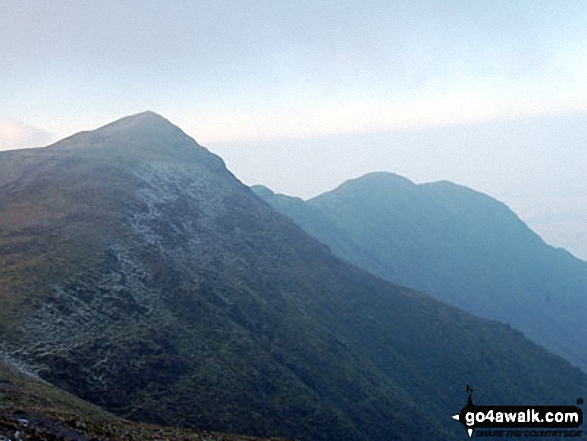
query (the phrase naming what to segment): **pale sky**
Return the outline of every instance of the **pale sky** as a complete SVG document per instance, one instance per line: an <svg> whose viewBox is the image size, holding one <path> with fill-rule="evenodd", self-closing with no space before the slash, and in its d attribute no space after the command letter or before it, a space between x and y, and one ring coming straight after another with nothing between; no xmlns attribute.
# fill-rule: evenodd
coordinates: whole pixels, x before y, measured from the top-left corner
<svg viewBox="0 0 587 441"><path fill-rule="evenodd" d="M126 115L150 109L166 117L224 159L231 170L247 184L263 183L279 192L307 198L369 171L391 171L418 182L447 179L487 193L505 202L551 245L564 247L585 260L587 256L587 1L498 0L420 1L219 0L141 1L107 0L0 0L0 149L41 146L81 130L89 130Z"/></svg>

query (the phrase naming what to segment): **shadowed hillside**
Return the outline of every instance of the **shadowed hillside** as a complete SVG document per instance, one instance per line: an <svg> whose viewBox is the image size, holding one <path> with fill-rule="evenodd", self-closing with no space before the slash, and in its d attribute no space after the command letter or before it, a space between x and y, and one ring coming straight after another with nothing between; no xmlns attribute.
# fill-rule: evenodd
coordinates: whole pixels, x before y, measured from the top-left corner
<svg viewBox="0 0 587 441"><path fill-rule="evenodd" d="M464 384L474 384L479 402L514 403L569 403L586 391L587 377L566 362L535 345L507 326L478 318L412 290L394 285L338 259L324 246L265 203L227 171L221 159L210 153L162 117L149 112L122 119L92 132L80 133L41 150L0 153L1 168L11 171L0 182L0 299L2 306L1 350L51 383L125 418L155 423L262 436L279 436L310 440L462 439L462 427L449 417L464 405Z"/></svg>
<svg viewBox="0 0 587 441"><path fill-rule="evenodd" d="M336 255L388 280L418 289L481 316L505 322L522 331L530 338L587 370L587 329L584 325L587 314L587 263L575 258L566 251L550 247L503 204L488 196L446 181L417 185L406 179L389 173L374 173L345 183L334 190L307 201L275 194L263 187L255 187L255 191L275 208L288 216L308 232L329 246Z"/></svg>

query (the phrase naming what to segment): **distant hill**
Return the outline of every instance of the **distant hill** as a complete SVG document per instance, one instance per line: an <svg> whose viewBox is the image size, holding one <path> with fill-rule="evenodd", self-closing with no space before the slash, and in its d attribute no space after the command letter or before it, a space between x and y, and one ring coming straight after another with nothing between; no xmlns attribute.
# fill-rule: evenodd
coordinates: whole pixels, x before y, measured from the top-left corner
<svg viewBox="0 0 587 441"><path fill-rule="evenodd" d="M264 202L230 173L221 161L161 116L148 112L122 119L94 131L80 133L43 149L0 153L0 354L55 385L122 417L145 422L268 437L277 436L316 441L461 440L465 434L460 424L449 418L465 404L465 384L474 385L477 403L571 404L587 390L587 375L532 343L508 326L476 317L416 291L391 284L334 256L329 249Z"/></svg>
<svg viewBox="0 0 587 441"><path fill-rule="evenodd" d="M566 251L549 246L525 224L504 204L484 194L446 181L417 185L405 178L389 173L373 173L344 183L336 189L306 201L274 193L263 187L253 187L258 195L332 249L335 254L385 279L429 293L441 300L487 318L496 319L510 324L553 352L563 356L587 371L587 263L574 257Z"/></svg>

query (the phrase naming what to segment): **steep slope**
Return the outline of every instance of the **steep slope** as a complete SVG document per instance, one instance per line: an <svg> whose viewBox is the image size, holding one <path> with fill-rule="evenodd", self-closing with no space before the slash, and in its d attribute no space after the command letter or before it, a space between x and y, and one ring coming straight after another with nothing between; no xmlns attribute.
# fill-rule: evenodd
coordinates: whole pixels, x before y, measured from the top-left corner
<svg viewBox="0 0 587 441"><path fill-rule="evenodd" d="M5 361L0 361L0 439L6 440L15 439L54 441L132 441L171 440L194 441L262 441L261 439L222 433L215 433L157 426L123 420L66 392L57 389Z"/></svg>
<svg viewBox="0 0 587 441"><path fill-rule="evenodd" d="M266 189L256 188L258 194L332 249L335 254L388 280L425 291L444 301L485 317L509 323L540 344L587 370L587 329L584 325L587 315L587 263L575 258L565 251L548 246L505 205L485 195L449 182L416 185L404 178L389 173L374 173L345 183L336 189L305 202L295 198L274 194Z"/></svg>
<svg viewBox="0 0 587 441"><path fill-rule="evenodd" d="M128 419L264 436L283 436L307 440L462 439L462 427L448 417L462 407L465 383L474 384L479 401L509 403L567 403L586 393L587 379L580 371L531 343L505 325L482 320L419 293L390 284L336 258L329 250L265 203L227 171L222 162L166 120L149 112L122 119L92 132L80 133L44 149L0 154L0 163L12 173L0 186L0 291L2 310L1 350L50 382Z"/></svg>

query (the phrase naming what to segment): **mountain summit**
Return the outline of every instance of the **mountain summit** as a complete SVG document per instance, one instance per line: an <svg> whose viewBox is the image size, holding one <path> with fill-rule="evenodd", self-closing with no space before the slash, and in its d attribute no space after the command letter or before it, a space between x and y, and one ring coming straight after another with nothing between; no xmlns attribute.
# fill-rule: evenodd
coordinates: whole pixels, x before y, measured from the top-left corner
<svg viewBox="0 0 587 441"><path fill-rule="evenodd" d="M138 154L147 155L156 155L161 159L173 157L178 160L186 159L190 155L198 154L210 161L222 161L216 156L211 154L208 150L203 148L176 126L163 117L151 111L141 113L125 117L94 130L77 133L46 148L49 152L80 148L90 150L87 154L91 154L94 150L99 151L101 155L113 154L117 157L133 156Z"/></svg>
<svg viewBox="0 0 587 441"><path fill-rule="evenodd" d="M550 247L504 204L484 194L446 181L417 185L404 178L387 173L374 173L346 182L336 189L318 196L306 202L256 188L257 193L275 208L287 215L308 232L329 246L335 254L385 279L427 292L446 302L485 317L509 323L532 339L587 371L587 330L583 324L587 315L587 263L575 258L563 250Z"/></svg>
<svg viewBox="0 0 587 441"><path fill-rule="evenodd" d="M563 404L575 401L587 388L586 376L504 325L480 319L417 292L388 283L335 257L330 250L261 200L226 169L223 162L165 120L149 112L120 120L91 132L79 133L44 149L0 153L0 354L49 382L124 417L163 424L305 440L382 441L392 439L462 439L462 428L448 417L462 408L465 384L472 384L487 403Z"/></svg>

